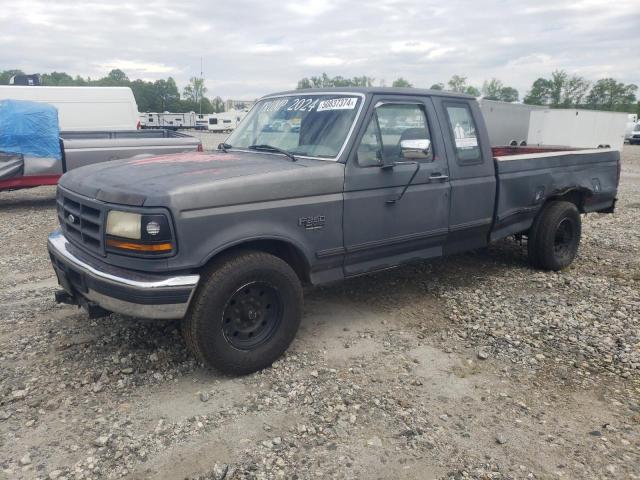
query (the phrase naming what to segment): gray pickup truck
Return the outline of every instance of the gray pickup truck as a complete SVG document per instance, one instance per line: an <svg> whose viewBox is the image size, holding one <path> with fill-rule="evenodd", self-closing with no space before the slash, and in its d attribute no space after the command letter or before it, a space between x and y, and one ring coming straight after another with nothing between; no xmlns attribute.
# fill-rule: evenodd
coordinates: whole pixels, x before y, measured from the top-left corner
<svg viewBox="0 0 640 480"><path fill-rule="evenodd" d="M297 332L303 309L302 284L320 284L390 268L411 261L432 258L478 248L507 236L526 237L530 262L537 268L559 270L568 266L576 257L581 233L581 212L613 212L620 172L619 151L515 147L491 147L478 103L471 97L444 92L413 89L365 88L309 90L280 93L262 98L218 151L115 161L71 171L61 178L57 195L60 229L49 236L48 249L61 286L56 300L85 306L92 316L112 311L140 318L181 319L186 342L200 361L225 372L241 374L267 367L285 351Z"/></svg>

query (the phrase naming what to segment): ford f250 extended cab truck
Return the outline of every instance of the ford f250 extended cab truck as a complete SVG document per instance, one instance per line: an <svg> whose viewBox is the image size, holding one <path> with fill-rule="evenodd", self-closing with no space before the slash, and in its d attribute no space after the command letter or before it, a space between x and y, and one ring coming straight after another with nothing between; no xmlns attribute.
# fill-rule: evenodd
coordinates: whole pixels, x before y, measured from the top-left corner
<svg viewBox="0 0 640 480"><path fill-rule="evenodd" d="M481 247L510 235L527 238L529 260L537 268L559 270L568 266L576 257L581 233L581 212L613 212L620 172L619 152L608 149L576 150L517 147L491 147L479 107L471 96L417 89L364 89L312 90L279 93L262 98L217 152L188 153L116 161L71 171L61 178L57 195L60 229L49 236L48 249L62 289L56 295L58 301L83 305L94 315L107 311L138 317L181 320L186 342L200 361L225 372L243 374L268 366L284 352L296 334L302 315L302 284L320 284L394 267L409 261L432 258Z"/></svg>

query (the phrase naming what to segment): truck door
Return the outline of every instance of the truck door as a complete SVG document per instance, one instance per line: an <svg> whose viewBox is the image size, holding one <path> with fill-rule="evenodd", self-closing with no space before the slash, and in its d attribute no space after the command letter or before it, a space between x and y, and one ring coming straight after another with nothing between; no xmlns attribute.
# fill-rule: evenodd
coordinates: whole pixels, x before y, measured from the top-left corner
<svg viewBox="0 0 640 480"><path fill-rule="evenodd" d="M414 258L427 258L441 255L448 231L449 201L449 173L442 138L431 99L426 97L390 96L379 95L373 98L363 127L357 138L346 166L344 198L344 244L346 250L344 268L346 277L395 265ZM413 152L401 147L426 145L430 144L428 150ZM405 194L400 197L406 186Z"/></svg>
<svg viewBox="0 0 640 480"><path fill-rule="evenodd" d="M486 246L493 221L496 193L496 179L489 138L477 102L464 99L441 97L433 97L434 106L439 116L449 163L451 181L449 227L449 232L445 248L445 255Z"/></svg>

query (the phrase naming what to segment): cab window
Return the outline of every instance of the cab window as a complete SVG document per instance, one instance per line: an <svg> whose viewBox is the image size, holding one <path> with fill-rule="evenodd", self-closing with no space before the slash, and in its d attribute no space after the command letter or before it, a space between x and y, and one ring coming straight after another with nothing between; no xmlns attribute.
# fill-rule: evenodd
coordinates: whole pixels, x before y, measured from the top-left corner
<svg viewBox="0 0 640 480"><path fill-rule="evenodd" d="M450 133L454 142L458 162L462 165L480 163L482 160L475 122L474 121L469 106L462 103L451 103L445 105L450 127Z"/></svg>
<svg viewBox="0 0 640 480"><path fill-rule="evenodd" d="M381 166L382 160L401 161L406 160L401 150L401 142L405 140L428 140L430 145L431 138L424 106L417 104L405 104L387 103L376 107L363 136L357 150L357 157L359 166ZM428 149L421 161L433 161L432 148Z"/></svg>

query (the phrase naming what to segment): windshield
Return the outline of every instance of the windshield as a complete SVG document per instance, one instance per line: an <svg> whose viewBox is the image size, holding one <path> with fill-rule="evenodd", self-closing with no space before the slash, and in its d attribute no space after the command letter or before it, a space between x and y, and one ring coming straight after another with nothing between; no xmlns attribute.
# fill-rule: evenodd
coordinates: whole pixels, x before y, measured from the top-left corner
<svg viewBox="0 0 640 480"><path fill-rule="evenodd" d="M353 94L304 94L299 95L272 97L259 101L225 142L234 148L244 149L257 145L276 147L295 155L329 158L337 157L343 146L355 120L362 98Z"/></svg>
<svg viewBox="0 0 640 480"><path fill-rule="evenodd" d="M640 131L640 123L639 123L635 125L634 130L635 131Z"/></svg>

